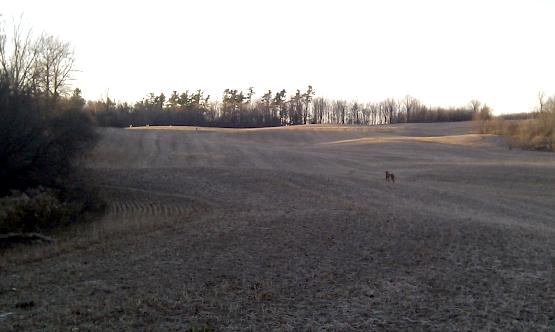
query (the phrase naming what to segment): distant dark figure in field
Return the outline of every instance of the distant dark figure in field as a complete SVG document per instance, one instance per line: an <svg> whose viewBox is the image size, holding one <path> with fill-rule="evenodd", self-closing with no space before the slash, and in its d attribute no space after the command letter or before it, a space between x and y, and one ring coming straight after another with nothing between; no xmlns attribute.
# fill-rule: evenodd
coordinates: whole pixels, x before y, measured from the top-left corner
<svg viewBox="0 0 555 332"><path fill-rule="evenodd" d="M395 180L395 175L392 173L388 171L385 171L386 179L386 181L390 181L391 180L394 184Z"/></svg>

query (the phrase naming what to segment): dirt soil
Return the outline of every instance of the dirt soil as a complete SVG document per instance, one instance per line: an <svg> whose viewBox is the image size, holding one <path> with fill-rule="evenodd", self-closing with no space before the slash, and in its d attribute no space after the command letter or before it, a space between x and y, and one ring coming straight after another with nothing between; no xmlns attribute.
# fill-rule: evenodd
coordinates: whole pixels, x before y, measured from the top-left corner
<svg viewBox="0 0 555 332"><path fill-rule="evenodd" d="M101 130L103 139L87 164L109 202L108 212L102 219L61 235L58 245L20 248L0 254L0 330L183 330L194 327L209 327L219 330L460 330L555 330L555 154L508 149L501 137L475 134L470 123L445 124L411 124L373 127L313 126L239 130L184 127L156 127ZM395 173L396 183L385 182L385 169Z"/></svg>

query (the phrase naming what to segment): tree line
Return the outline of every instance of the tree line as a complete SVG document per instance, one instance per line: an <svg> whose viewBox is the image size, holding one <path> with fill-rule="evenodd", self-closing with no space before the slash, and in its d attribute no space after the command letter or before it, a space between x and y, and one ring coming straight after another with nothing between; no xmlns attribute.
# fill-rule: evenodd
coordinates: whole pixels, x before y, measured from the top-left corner
<svg viewBox="0 0 555 332"><path fill-rule="evenodd" d="M230 127L260 127L308 124L344 124L373 125L416 122L438 122L465 121L491 117L491 109L474 99L465 106L447 108L427 106L414 97L408 95L401 99L389 98L379 102L361 103L357 101L333 100L315 96L315 91L311 85L304 91L297 89L293 94L287 95L286 90L264 92L259 98L255 98L255 92L252 87L245 91L234 89L225 89L220 101L214 101L200 89L194 92L187 91L180 93L173 91L168 99L164 93L158 95L151 93L140 101L133 104L115 102L109 98L97 101L89 101L84 108L93 114L99 126L111 126L118 127L156 125L184 125Z"/></svg>

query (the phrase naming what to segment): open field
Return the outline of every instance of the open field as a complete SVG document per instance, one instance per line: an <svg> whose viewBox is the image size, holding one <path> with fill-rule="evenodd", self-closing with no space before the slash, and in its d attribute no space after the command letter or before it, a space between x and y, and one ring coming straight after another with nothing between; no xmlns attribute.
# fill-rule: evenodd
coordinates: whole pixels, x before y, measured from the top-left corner
<svg viewBox="0 0 555 332"><path fill-rule="evenodd" d="M104 219L75 230L79 239L68 237L52 247L19 249L0 256L0 330L176 330L208 324L218 330L513 330L555 330L555 154L507 149L501 137L474 134L470 123L412 124L373 127L315 126L235 130L186 127L102 129L103 138L87 165L110 202ZM384 182L384 170L395 172L396 184Z"/></svg>

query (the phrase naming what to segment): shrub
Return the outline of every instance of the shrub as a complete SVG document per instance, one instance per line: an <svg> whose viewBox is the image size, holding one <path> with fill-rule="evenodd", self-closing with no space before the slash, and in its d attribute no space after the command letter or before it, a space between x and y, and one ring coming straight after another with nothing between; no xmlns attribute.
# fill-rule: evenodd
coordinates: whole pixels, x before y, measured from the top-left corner
<svg viewBox="0 0 555 332"><path fill-rule="evenodd" d="M17 232L29 232L44 231L62 225L66 225L74 221L83 209L83 205L75 202L71 203L65 202L61 202L53 190L40 187L23 192L15 191L10 195L0 199L0 233Z"/></svg>
<svg viewBox="0 0 555 332"><path fill-rule="evenodd" d="M517 147L528 150L547 151L555 151L555 130L554 132L555 125L547 123L540 117L529 120L519 120L507 121L499 119L489 124L487 132L497 134L504 135L509 137L509 147Z"/></svg>
<svg viewBox="0 0 555 332"><path fill-rule="evenodd" d="M49 101L29 93L13 93L8 87L0 83L0 195L8 193L12 190L24 190L30 187L44 186L59 188L60 180L72 172L75 161L92 148L97 138L94 124L89 114L85 113L79 105L63 99Z"/></svg>

